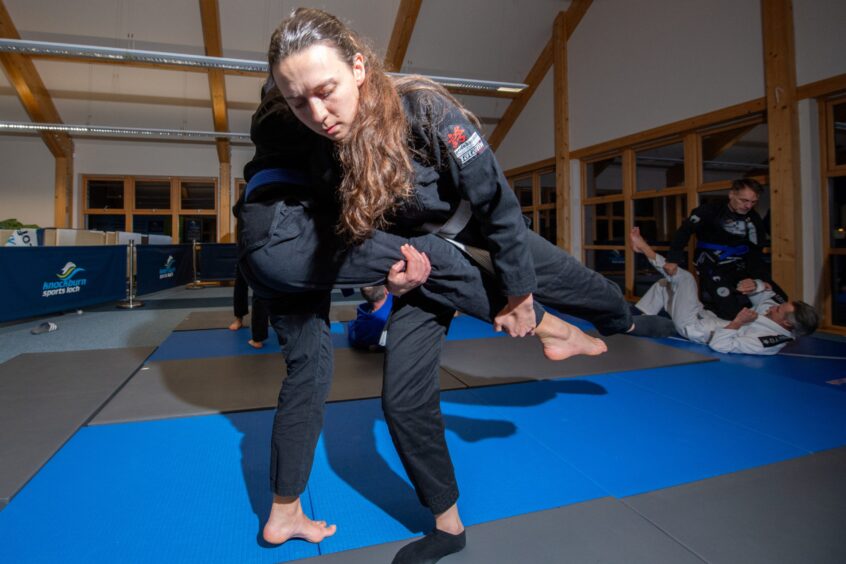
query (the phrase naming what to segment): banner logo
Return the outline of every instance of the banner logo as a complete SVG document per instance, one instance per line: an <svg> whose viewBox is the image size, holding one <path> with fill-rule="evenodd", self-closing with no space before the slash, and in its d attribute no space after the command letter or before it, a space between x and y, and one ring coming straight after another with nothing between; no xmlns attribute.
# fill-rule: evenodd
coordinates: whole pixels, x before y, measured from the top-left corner
<svg viewBox="0 0 846 564"><path fill-rule="evenodd" d="M170 278L174 278L176 267L176 262L173 256L169 255L163 267L159 269L159 279L161 280Z"/></svg>
<svg viewBox="0 0 846 564"><path fill-rule="evenodd" d="M60 280L56 281L44 281L42 287L42 297L49 297L80 292L82 288L87 282L86 278L76 277L86 269L77 266L74 262L67 262L61 270L56 276Z"/></svg>

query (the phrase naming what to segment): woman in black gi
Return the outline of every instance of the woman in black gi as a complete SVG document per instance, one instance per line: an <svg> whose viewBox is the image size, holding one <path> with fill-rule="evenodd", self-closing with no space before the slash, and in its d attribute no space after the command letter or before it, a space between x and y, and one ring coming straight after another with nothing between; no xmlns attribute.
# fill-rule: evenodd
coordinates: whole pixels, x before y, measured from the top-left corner
<svg viewBox="0 0 846 564"><path fill-rule="evenodd" d="M281 343L288 370L274 421L271 455L271 486L275 494L272 514L263 534L269 542L282 542L296 536L315 542L334 532L334 527L307 519L300 508L299 496L305 487L312 464L315 445L322 426L324 402L330 386L332 369L331 341L328 330L328 290L335 287L357 287L383 282L389 270L388 282L397 296L425 281L417 292L445 311L459 310L489 322L507 303L492 277L486 277L455 247L435 235L416 236L410 239L377 231L358 245L348 245L336 235L337 217L335 185L318 180L326 174L326 147L315 144L320 138L297 121L275 88L264 88L261 105L252 117L251 136L257 152L243 171L249 185L235 207L239 223L240 269L249 281L259 302L269 308L271 321ZM543 343L545 355L556 361L572 353L569 324L548 314L536 303L536 316L539 324L534 333ZM439 414L423 413L418 419L439 421ZM399 402L386 398L386 412ZM431 273L426 255L431 257Z"/></svg>
<svg viewBox="0 0 846 564"><path fill-rule="evenodd" d="M359 37L336 18L319 10L299 9L274 31L269 52L270 68L276 83L297 118L315 132L334 143L341 169L336 179L327 179L340 195L340 229L350 242L368 241L376 228L388 226L399 233L436 232L460 245L483 264L487 259L506 301L494 324L514 336L523 336L537 329L533 293L544 303L591 320L604 335L632 329L630 310L616 286L525 228L517 200L468 112L440 87L419 77L395 85L381 70L378 59ZM420 498L435 516L435 532L401 550L396 562L431 562L464 546L463 527L457 509L458 490L444 437L437 386L438 360L451 312L412 292L396 301L389 323L383 398L386 419L399 454ZM600 354L605 344L573 328L562 358L576 354ZM267 527L284 527L275 503Z"/></svg>

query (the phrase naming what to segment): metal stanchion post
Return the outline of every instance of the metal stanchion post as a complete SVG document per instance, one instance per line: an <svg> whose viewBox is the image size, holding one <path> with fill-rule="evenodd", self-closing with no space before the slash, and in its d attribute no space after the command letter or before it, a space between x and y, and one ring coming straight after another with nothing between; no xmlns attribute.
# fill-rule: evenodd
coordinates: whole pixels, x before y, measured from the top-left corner
<svg viewBox="0 0 846 564"><path fill-rule="evenodd" d="M189 289L198 289L203 288L203 284L200 281L198 277L198 264L197 266L198 259L197 257L200 246L198 241L194 240L192 247L192 264L194 277L192 282L185 286Z"/></svg>
<svg viewBox="0 0 846 564"><path fill-rule="evenodd" d="M117 307L123 309L133 309L144 306L144 303L135 299L135 274L136 254L135 241L130 239L128 249L129 273L128 297L117 304Z"/></svg>

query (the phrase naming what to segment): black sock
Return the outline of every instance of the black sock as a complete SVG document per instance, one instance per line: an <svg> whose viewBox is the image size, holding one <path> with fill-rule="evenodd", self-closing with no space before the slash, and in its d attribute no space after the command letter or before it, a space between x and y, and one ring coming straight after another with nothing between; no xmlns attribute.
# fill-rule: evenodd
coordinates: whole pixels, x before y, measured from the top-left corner
<svg viewBox="0 0 846 564"><path fill-rule="evenodd" d="M631 335L653 337L668 337L677 335L675 327L671 320L662 316L654 315L640 315L633 318L635 328L628 333Z"/></svg>
<svg viewBox="0 0 846 564"><path fill-rule="evenodd" d="M466 538L465 531L454 535L436 529L422 538L403 547L393 559L392 564L433 564L445 556L462 550L466 544Z"/></svg>

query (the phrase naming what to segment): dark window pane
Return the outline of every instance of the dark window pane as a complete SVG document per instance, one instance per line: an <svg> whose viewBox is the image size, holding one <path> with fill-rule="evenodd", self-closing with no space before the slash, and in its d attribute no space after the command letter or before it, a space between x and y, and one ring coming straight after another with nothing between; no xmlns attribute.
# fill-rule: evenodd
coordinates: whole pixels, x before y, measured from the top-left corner
<svg viewBox="0 0 846 564"><path fill-rule="evenodd" d="M181 208L186 210L193 209L215 209L215 186L213 182L182 182L180 192Z"/></svg>
<svg viewBox="0 0 846 564"><path fill-rule="evenodd" d="M171 216L148 215L135 215L133 218L133 232L137 233L152 234L158 234L172 236L172 220Z"/></svg>
<svg viewBox="0 0 846 564"><path fill-rule="evenodd" d="M830 257L831 263L832 281L832 321L834 325L846 326L846 256L840 255L835 255Z"/></svg>
<svg viewBox="0 0 846 564"><path fill-rule="evenodd" d="M598 205L588 205L584 206L584 238L585 244L592 244L605 245L609 244L620 245L624 244L624 220L622 216L609 216L608 213L611 204L600 204Z"/></svg>
<svg viewBox="0 0 846 564"><path fill-rule="evenodd" d="M121 214L122 215L87 215L87 229L105 231L125 231L125 216Z"/></svg>
<svg viewBox="0 0 846 564"><path fill-rule="evenodd" d="M180 216L180 241L186 243L195 241L204 242L216 242L216 218L213 216Z"/></svg>
<svg viewBox="0 0 846 564"><path fill-rule="evenodd" d="M122 180L88 180L87 199L87 207L93 209L117 209L119 210L124 208L124 188Z"/></svg>
<svg viewBox="0 0 846 564"><path fill-rule="evenodd" d="M556 210L539 210L539 227L538 231L540 235L552 243L557 245L557 237Z"/></svg>
<svg viewBox="0 0 846 564"><path fill-rule="evenodd" d="M707 183L758 175L764 175L768 173L769 154L768 147L768 132L766 124L740 126L729 130L702 135L703 182Z"/></svg>
<svg viewBox="0 0 846 564"><path fill-rule="evenodd" d="M640 228L641 234L652 245L668 245L686 215L684 194L672 196L644 199L635 199L634 204L634 225Z"/></svg>
<svg viewBox="0 0 846 564"><path fill-rule="evenodd" d="M622 194L622 156L617 156L611 158L593 162L586 164L586 193L587 197L591 197L618 194Z"/></svg>
<svg viewBox="0 0 846 564"><path fill-rule="evenodd" d="M840 165L846 164L846 102L835 105L833 108L834 120L834 154L835 164Z"/></svg>
<svg viewBox="0 0 846 564"><path fill-rule="evenodd" d="M636 191L661 190L667 188L680 186L684 185L684 146L681 142L636 152Z"/></svg>
<svg viewBox="0 0 846 564"><path fill-rule="evenodd" d="M830 202L829 206L831 233L831 248L846 248L846 177L834 177L829 179L829 184Z"/></svg>
<svg viewBox="0 0 846 564"><path fill-rule="evenodd" d="M136 209L156 209L167 210L171 209L170 196L170 180L145 181L137 181L135 187L135 205Z"/></svg>
<svg viewBox="0 0 846 564"><path fill-rule="evenodd" d="M527 207L532 206L532 177L522 177L513 181L513 188L521 207Z"/></svg>
<svg viewBox="0 0 846 564"><path fill-rule="evenodd" d="M555 173L550 172L540 175L541 204L552 204L556 202L556 182Z"/></svg>
<svg viewBox="0 0 846 564"><path fill-rule="evenodd" d="M598 272L618 285L623 293L625 284L625 255L623 250L586 250L585 255L585 261L587 267Z"/></svg>
<svg viewBox="0 0 846 564"><path fill-rule="evenodd" d="M614 216L621 219L624 215L624 211L625 207L624 202L620 201L618 202L614 202L610 205L612 205L612 211Z"/></svg>

